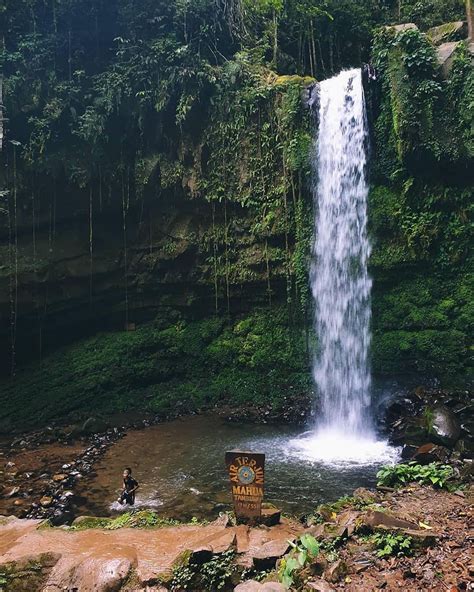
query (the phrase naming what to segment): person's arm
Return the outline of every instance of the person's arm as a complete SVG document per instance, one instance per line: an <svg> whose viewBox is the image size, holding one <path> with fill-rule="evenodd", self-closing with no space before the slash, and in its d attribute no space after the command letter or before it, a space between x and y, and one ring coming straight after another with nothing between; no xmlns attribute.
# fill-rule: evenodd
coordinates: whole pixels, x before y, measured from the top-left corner
<svg viewBox="0 0 474 592"><path fill-rule="evenodd" d="M139 487L138 481L134 480L134 485L132 489L131 488L130 493L135 493L136 491Z"/></svg>

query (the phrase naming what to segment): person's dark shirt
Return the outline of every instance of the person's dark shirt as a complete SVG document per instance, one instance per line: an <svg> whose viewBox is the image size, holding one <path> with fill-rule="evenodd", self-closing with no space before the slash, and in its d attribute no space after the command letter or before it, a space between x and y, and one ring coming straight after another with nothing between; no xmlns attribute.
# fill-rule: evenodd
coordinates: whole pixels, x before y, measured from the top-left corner
<svg viewBox="0 0 474 592"><path fill-rule="evenodd" d="M129 492L135 488L138 484L138 483L133 477L129 476L123 479L124 486L126 491Z"/></svg>

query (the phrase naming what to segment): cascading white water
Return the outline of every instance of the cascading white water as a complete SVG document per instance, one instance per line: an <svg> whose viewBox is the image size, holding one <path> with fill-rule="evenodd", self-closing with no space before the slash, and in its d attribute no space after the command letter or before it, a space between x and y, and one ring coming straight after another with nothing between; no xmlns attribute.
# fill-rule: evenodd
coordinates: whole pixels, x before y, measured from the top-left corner
<svg viewBox="0 0 474 592"><path fill-rule="evenodd" d="M371 382L368 358L370 339L370 304L371 282L367 269L370 247L367 235L367 207L368 185L366 177L366 121L361 69L346 70L319 85L319 134L313 161L315 180L313 191L315 202L315 236L311 274L311 285L315 306L315 327L318 338L318 352L313 365L314 379L320 396L322 417L319 423L330 429L340 429L347 434L356 435L366 434L372 428L369 411Z"/></svg>
<svg viewBox="0 0 474 592"><path fill-rule="evenodd" d="M394 460L399 453L385 442L377 440L370 413L370 399L371 379L368 355L370 343L370 305L371 281L367 269L370 247L367 235L367 207L368 185L366 176L367 154L367 127L361 69L346 70L319 85L319 127L312 162L314 176L313 191L315 206L314 239L311 273L311 287L315 305L314 327L319 342L313 365L313 375L320 401L320 411L315 429L292 442L292 446L307 459L331 463L365 464Z"/></svg>

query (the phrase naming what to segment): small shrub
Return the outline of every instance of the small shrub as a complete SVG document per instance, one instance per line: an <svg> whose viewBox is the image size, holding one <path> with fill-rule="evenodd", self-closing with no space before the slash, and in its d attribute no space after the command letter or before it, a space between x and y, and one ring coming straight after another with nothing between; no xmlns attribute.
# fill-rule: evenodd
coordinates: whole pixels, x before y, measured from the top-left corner
<svg viewBox="0 0 474 592"><path fill-rule="evenodd" d="M296 543L289 542L292 548L289 554L280 561L279 578L283 585L290 589L295 582L295 578L296 572L303 568L315 558L319 553L319 545L314 537L308 534L303 534Z"/></svg>
<svg viewBox="0 0 474 592"><path fill-rule="evenodd" d="M213 556L211 560L201 565L185 562L175 567L173 571L173 576L169 585L172 592L176 592L184 590L202 590L208 592L216 592L225 588L229 582L236 568L234 563L235 551L231 549L221 554Z"/></svg>
<svg viewBox="0 0 474 592"><path fill-rule="evenodd" d="M375 533L370 539L377 549L376 555L381 558L394 556L399 557L411 555L413 551L413 539L409 536L401 534L391 533Z"/></svg>
<svg viewBox="0 0 474 592"><path fill-rule="evenodd" d="M383 486L396 487L404 485L411 482L415 482L426 485L432 485L440 488L447 487L446 483L453 475L453 470L451 466L434 462L427 465L421 465L415 462L404 463L393 466L385 466L377 473L378 485Z"/></svg>

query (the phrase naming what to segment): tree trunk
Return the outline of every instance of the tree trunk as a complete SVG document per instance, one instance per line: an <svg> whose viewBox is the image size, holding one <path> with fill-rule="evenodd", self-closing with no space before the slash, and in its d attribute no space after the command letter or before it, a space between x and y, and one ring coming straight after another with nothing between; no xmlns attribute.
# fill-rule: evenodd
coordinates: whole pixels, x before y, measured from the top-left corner
<svg viewBox="0 0 474 592"><path fill-rule="evenodd" d="M4 73L0 72L0 152L2 151L3 141L4 132L3 129L4 122L3 115L3 82L3 74Z"/></svg>
<svg viewBox="0 0 474 592"><path fill-rule="evenodd" d="M274 8L273 13L273 32L274 36L273 43L273 67L276 72L278 68L277 60L278 46L278 21L276 11Z"/></svg>
<svg viewBox="0 0 474 592"><path fill-rule="evenodd" d="M468 38L470 41L474 41L474 5L472 0L466 0L466 14L468 29Z"/></svg>
<svg viewBox="0 0 474 592"><path fill-rule="evenodd" d="M0 70L0 152L2 151L4 135L4 117L3 94L3 72L4 71ZM1 38L0 44L0 48L3 52L4 44L4 37Z"/></svg>

